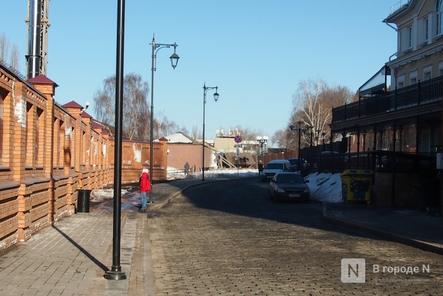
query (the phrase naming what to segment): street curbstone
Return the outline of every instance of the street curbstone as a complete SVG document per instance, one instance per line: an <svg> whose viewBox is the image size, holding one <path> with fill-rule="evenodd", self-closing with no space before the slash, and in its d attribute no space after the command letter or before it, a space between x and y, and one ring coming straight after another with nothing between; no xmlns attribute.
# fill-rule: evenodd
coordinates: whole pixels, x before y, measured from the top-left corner
<svg viewBox="0 0 443 296"><path fill-rule="evenodd" d="M362 230L375 236L406 245L419 249L441 255L443 255L443 248L436 245L419 240L389 232L378 229L356 222L332 216L328 214L327 206L326 203L323 203L323 218L324 220L333 224L350 227L356 230Z"/></svg>

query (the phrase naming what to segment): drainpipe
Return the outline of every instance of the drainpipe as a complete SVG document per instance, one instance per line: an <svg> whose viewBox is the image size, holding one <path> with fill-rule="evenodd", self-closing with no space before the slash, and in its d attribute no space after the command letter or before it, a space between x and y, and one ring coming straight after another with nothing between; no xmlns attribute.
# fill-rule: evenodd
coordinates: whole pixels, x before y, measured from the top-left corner
<svg viewBox="0 0 443 296"><path fill-rule="evenodd" d="M391 200L391 207L395 207L396 201L395 194L396 196L396 187L395 189L396 183L396 172L397 168L396 149L396 139L397 127L395 121L393 124L393 138L392 136L393 144L393 160L392 177L392 181Z"/></svg>
<svg viewBox="0 0 443 296"><path fill-rule="evenodd" d="M416 122L415 126L416 130L415 145L416 149L415 154L415 162L414 164L416 172L418 171L418 167L419 151L419 141L420 123L420 119L418 115L415 120Z"/></svg>
<svg viewBox="0 0 443 296"><path fill-rule="evenodd" d="M357 168L360 168L360 127L357 127Z"/></svg>
<svg viewBox="0 0 443 296"><path fill-rule="evenodd" d="M376 164L377 154L377 127L378 126L374 125L373 130L373 139L372 164L372 169L375 177Z"/></svg>
<svg viewBox="0 0 443 296"><path fill-rule="evenodd" d="M395 31L398 32L398 28L395 27L389 23L385 20L382 22L384 23Z"/></svg>

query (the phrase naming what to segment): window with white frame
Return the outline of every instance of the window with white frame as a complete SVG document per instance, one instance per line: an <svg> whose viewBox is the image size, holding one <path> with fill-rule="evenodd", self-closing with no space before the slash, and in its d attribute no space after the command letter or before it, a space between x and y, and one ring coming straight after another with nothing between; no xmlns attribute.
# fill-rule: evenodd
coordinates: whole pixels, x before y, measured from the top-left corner
<svg viewBox="0 0 443 296"><path fill-rule="evenodd" d="M70 149L68 151L70 158L70 164L71 168L74 168L75 166L75 148L74 141L75 129L74 127L70 127L68 131L69 137L69 147Z"/></svg>
<svg viewBox="0 0 443 296"><path fill-rule="evenodd" d="M427 66L429 67L424 68L423 73L423 81L430 80L432 77L432 66Z"/></svg>
<svg viewBox="0 0 443 296"><path fill-rule="evenodd" d="M412 25L410 25L400 30L400 41L401 51L406 51L412 48Z"/></svg>
<svg viewBox="0 0 443 296"><path fill-rule="evenodd" d="M59 168L63 168L64 164L65 138L65 124L62 120L60 123L60 127L58 133L59 151L58 162L58 166Z"/></svg>
<svg viewBox="0 0 443 296"><path fill-rule="evenodd" d="M423 18L419 20L418 25L418 33L419 31L418 41L419 45L426 43L430 40L431 32L431 28L430 24L431 20L431 15L428 15Z"/></svg>
<svg viewBox="0 0 443 296"><path fill-rule="evenodd" d="M417 84L417 71L412 71L411 73L410 71L409 78L409 85L412 85Z"/></svg>
<svg viewBox="0 0 443 296"><path fill-rule="evenodd" d="M33 168L36 151L35 147L36 137L35 108L37 108L27 101L26 106L26 144L25 167L27 169L31 169Z"/></svg>
<svg viewBox="0 0 443 296"><path fill-rule="evenodd" d="M441 35L443 32L443 0L438 0L437 3L437 9L436 7L437 14L437 18L436 16L437 21L436 24L437 28L437 35Z"/></svg>
<svg viewBox="0 0 443 296"><path fill-rule="evenodd" d="M36 166L37 168L42 169L44 165L45 140L46 136L45 135L45 127L46 123L45 116L45 112L43 109L37 108L37 126L36 139L35 148L36 152L35 156Z"/></svg>
<svg viewBox="0 0 443 296"><path fill-rule="evenodd" d="M405 76L403 75L401 76L399 76L397 80L397 88L401 88L405 86Z"/></svg>
<svg viewBox="0 0 443 296"><path fill-rule="evenodd" d="M425 18L425 22L424 31L425 29L424 36L424 41L427 42L428 42L431 36L431 24L430 26L431 19L431 15L429 15Z"/></svg>

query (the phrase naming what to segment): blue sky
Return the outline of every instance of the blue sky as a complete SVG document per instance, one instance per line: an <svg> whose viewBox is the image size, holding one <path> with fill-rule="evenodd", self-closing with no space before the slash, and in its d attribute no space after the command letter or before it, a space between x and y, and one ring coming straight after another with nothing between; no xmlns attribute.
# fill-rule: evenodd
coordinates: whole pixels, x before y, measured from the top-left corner
<svg viewBox="0 0 443 296"><path fill-rule="evenodd" d="M382 66L389 56L396 51L396 33L382 22L398 0L343 0L337 1L287 0L188 0L152 1L126 0L126 30L125 73L133 72L141 74L145 80L150 81L150 41L154 32L159 43L179 43L177 52L181 57L177 70L172 70L169 63L170 50L166 49L159 51L155 87L155 100L156 116L165 116L190 130L195 126L202 127L202 83L219 86L220 102L207 101L207 136L213 136L218 128L226 129L238 125L259 131L269 136L286 125L293 105L292 98L301 80L322 78L331 85L344 85L354 91ZM95 93L102 85L103 79L115 73L116 0L82 0L70 1L52 0L50 6L49 60L48 77L60 84L56 94L56 100L61 103L74 99L80 103L91 102ZM27 31L24 21L26 14L26 0L15 0L2 2L2 26L0 33L6 35L10 41L18 46L22 57L26 52ZM24 58L20 62L22 72L26 73Z"/></svg>

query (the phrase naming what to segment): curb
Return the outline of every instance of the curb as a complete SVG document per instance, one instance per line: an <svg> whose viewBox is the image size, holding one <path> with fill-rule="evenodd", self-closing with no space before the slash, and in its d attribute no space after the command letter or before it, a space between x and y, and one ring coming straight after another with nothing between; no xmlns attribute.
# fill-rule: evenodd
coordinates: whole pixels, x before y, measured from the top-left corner
<svg viewBox="0 0 443 296"><path fill-rule="evenodd" d="M367 232L376 236L419 249L441 255L443 255L443 248L426 242L414 239L404 236L381 230L362 224L348 220L329 216L326 211L326 206L324 203L323 215L323 219L331 223L343 226L347 226L353 228L357 230L363 230Z"/></svg>
<svg viewBox="0 0 443 296"><path fill-rule="evenodd" d="M148 212L150 210L159 210L163 208L173 201L176 198L181 195L190 188L202 186L206 185L219 183L233 181L237 181L246 179L250 179L257 178L256 176L252 177L247 177L235 178L219 180L201 181L198 183L188 185L167 197L165 200L158 203L153 203L155 204L148 208Z"/></svg>

